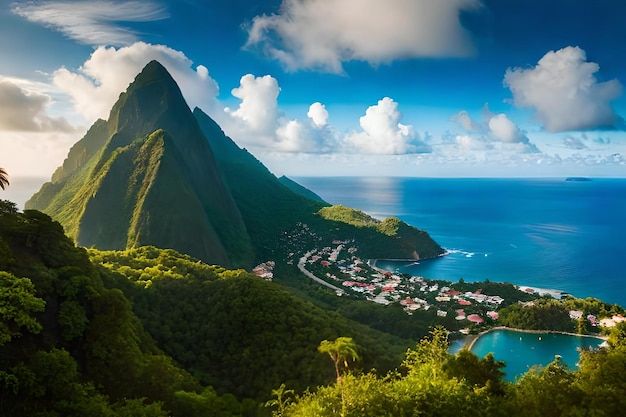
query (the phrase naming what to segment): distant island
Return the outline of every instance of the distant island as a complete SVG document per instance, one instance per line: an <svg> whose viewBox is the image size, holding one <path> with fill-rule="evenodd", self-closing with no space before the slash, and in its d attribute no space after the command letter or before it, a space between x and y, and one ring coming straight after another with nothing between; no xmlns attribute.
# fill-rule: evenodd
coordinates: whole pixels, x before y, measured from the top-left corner
<svg viewBox="0 0 626 417"><path fill-rule="evenodd" d="M564 180L566 181L575 182L586 182L593 181L589 178L585 177L568 177Z"/></svg>

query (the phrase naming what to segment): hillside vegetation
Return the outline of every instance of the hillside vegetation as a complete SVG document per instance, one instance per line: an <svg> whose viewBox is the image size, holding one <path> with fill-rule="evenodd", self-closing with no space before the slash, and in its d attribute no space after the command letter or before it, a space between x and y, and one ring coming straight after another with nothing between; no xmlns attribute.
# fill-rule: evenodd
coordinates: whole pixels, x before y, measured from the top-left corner
<svg viewBox="0 0 626 417"><path fill-rule="evenodd" d="M408 343L323 310L290 294L278 284L265 281L242 270L230 270L205 264L171 250L163 250L151 247L121 251L105 251L89 250L91 259L99 265L106 285L121 288L133 303L135 312L147 330L156 340L161 348L203 383L214 387L220 392L231 392L242 398L268 399L272 389L284 382L300 391L325 383L332 378L332 366L315 350L321 340L347 335L355 338L367 354L361 366L367 369L374 368L384 371L391 369L399 363Z"/></svg>
<svg viewBox="0 0 626 417"><path fill-rule="evenodd" d="M222 416L241 415L242 406L232 395L219 397L211 387L203 387L194 376L180 367L161 350L134 314L130 302L119 289L105 287L98 269L90 261L85 250L76 247L64 234L62 227L43 213L28 210L19 214L14 204L0 199L0 414L7 417L36 416L46 417L75 416L204 416L208 414Z"/></svg>
<svg viewBox="0 0 626 417"><path fill-rule="evenodd" d="M423 340L407 352L406 358L398 370L381 377L373 373L356 373L348 371L335 383L300 396L286 395L277 390L275 394L281 394L281 402L275 402L275 415L294 417L367 416L377 417L422 416L454 417L459 416L494 417L591 416L622 416L626 401L626 378L623 371L626 364L626 324L623 323L614 329L609 339L611 347L597 351L581 351L580 368L572 372L558 357L544 368L531 369L514 383L504 382L503 362L496 361L490 353L481 360L464 348L455 355L448 353L447 332L440 328L433 330L429 338Z"/></svg>

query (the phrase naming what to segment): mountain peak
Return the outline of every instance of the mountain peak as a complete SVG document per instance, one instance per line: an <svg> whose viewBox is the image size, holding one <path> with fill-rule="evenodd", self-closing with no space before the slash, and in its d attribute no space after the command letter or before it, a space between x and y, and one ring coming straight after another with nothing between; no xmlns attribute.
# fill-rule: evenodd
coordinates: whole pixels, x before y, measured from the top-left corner
<svg viewBox="0 0 626 417"><path fill-rule="evenodd" d="M174 80L168 71L158 60L153 60L146 64L140 73L136 76L134 82L130 85L137 84L141 84L144 82L164 80L171 81L171 83L175 84Z"/></svg>

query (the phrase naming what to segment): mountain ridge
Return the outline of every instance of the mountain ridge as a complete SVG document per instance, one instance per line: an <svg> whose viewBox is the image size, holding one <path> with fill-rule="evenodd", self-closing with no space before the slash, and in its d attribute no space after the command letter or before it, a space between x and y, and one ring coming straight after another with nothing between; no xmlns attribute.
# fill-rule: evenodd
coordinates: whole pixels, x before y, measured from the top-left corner
<svg viewBox="0 0 626 417"><path fill-rule="evenodd" d="M300 250L283 238L299 223L313 224L321 239L333 240L340 229L344 239L361 235L365 250L363 256L377 257L380 248L386 247L385 258L397 250L397 258L409 258L424 253L426 258L437 256L444 251L426 234L406 241L401 233L390 235L373 230L365 234L352 225L326 221L320 214L321 209L330 205L313 193L290 180L277 178L256 157L233 141L211 117L198 108L191 111L174 79L160 63L151 60L112 107L107 121L98 120L72 148L63 164L52 177L26 204L26 208L44 211L60 222L70 236L81 246L110 250L120 250L148 245L174 249L213 264L251 269L254 263L273 259L284 260L285 251ZM373 246L369 240L375 240L379 243ZM424 244L422 250L412 247Z"/></svg>
<svg viewBox="0 0 626 417"><path fill-rule="evenodd" d="M26 207L42 210L57 218L79 245L116 249L152 244L180 249L208 262L231 266L246 266L252 262L252 250L243 220L217 169L212 151L174 80L160 63L152 60L121 95L112 108L106 126L107 139L100 148L89 156L90 144L102 142L103 125L98 120L76 146L77 152L69 155L52 182L48 183L26 203ZM151 168L148 162L161 166L163 161L141 158L141 145L159 130L166 133L170 144L160 156L168 161L164 166L169 169L153 171L152 179L160 186L142 184L145 189L162 194L159 202L165 206L177 206L185 211L191 208L188 217L173 210L151 208L150 213L158 212L165 213L164 217L141 222L137 221L138 208L144 200L137 200L141 195L133 182L144 175L131 169L141 160L143 170ZM179 234L169 242L164 236L175 236L174 228L187 231L187 235ZM179 205L181 200L188 204L184 208ZM108 185L103 194L102 184ZM168 178L167 172L177 174Z"/></svg>

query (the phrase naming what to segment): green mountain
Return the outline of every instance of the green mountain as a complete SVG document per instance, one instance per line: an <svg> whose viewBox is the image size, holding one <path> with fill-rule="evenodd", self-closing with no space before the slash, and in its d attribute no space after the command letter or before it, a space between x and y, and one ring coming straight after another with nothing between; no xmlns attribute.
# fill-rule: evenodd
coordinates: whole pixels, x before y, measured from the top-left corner
<svg viewBox="0 0 626 417"><path fill-rule="evenodd" d="M253 261L252 247L241 215L217 168L213 153L174 80L160 63L152 61L142 71L114 105L106 122L99 120L71 150L66 160L46 185L26 203L26 208L44 211L61 222L71 237L81 246L93 246L103 249L122 249L146 245L173 248L213 264L247 266Z"/></svg>
<svg viewBox="0 0 626 417"><path fill-rule="evenodd" d="M69 235L78 245L106 250L120 250L148 245L174 249L213 264L250 268L257 262L284 260L286 253L302 253L318 244L338 239L358 239L359 255L365 257L410 258L438 256L444 251L427 234L403 223L394 229L364 228L338 218L327 219L320 210L328 206L322 199L289 179L278 179L247 150L239 148L208 115L197 108L191 112L174 80L161 64L152 60L120 96L111 110L107 121L98 120L80 141L73 146L63 164L46 184L26 204L26 208L43 211L61 223ZM303 224L311 231L304 240L285 239L301 229Z"/></svg>
<svg viewBox="0 0 626 417"><path fill-rule="evenodd" d="M242 214L259 260L280 259L287 253L303 253L317 245L326 246L335 239L346 240L355 239L361 256L374 258L379 257L412 259L434 257L443 254L443 249L426 233L396 219L387 219L383 224L389 227L392 222L395 228L365 228L360 224L354 224L342 218L331 218L324 215L326 208L330 205L309 190L287 178L277 178L259 161L245 149L239 148L208 115L196 107L193 113L215 153L218 166ZM299 231L304 223L308 231L305 240L285 239L285 236L302 235Z"/></svg>

